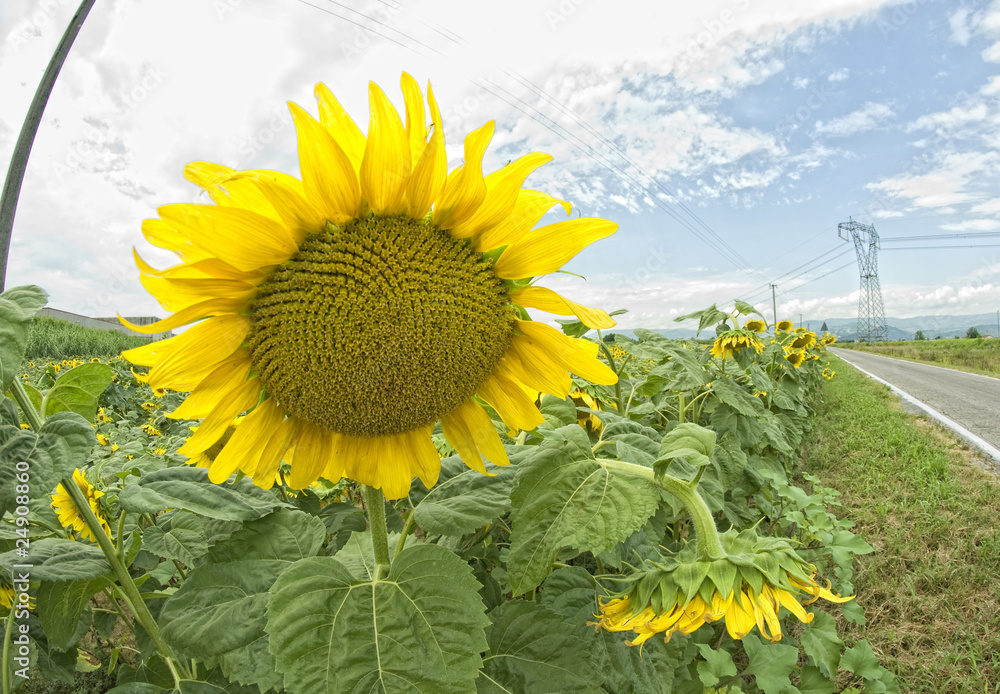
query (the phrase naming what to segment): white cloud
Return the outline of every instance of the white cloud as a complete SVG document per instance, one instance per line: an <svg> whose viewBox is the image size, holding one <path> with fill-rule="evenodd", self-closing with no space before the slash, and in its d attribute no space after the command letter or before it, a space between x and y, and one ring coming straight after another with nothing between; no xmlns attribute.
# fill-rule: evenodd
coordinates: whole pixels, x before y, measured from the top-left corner
<svg viewBox="0 0 1000 694"><path fill-rule="evenodd" d="M815 128L816 134L825 135L833 137L844 137L875 129L896 115L890 107L884 104L868 102L861 108L847 115L827 122L817 121Z"/></svg>
<svg viewBox="0 0 1000 694"><path fill-rule="evenodd" d="M842 68L835 71L827 76L828 81L835 82L844 81L848 79L851 71L847 68Z"/></svg>
<svg viewBox="0 0 1000 694"><path fill-rule="evenodd" d="M793 87L797 89L804 89L809 86L811 82L810 78L800 77L793 80Z"/></svg>
<svg viewBox="0 0 1000 694"><path fill-rule="evenodd" d="M952 231L990 231L1000 227L1000 221L993 219L988 219L980 218L978 219L972 219L957 223L942 224L939 228Z"/></svg>
<svg viewBox="0 0 1000 694"><path fill-rule="evenodd" d="M969 209L970 213L979 214L1000 214L1000 198L994 198L994 199L976 204Z"/></svg>
<svg viewBox="0 0 1000 694"><path fill-rule="evenodd" d="M957 129L973 124L981 123L990 116L996 116L985 103L971 102L951 108L947 111L925 114L906 126L908 131L924 129L933 129L942 134L947 134Z"/></svg>
<svg viewBox="0 0 1000 694"><path fill-rule="evenodd" d="M971 38L971 33L968 21L969 17L969 10L966 8L960 8L949 16L949 24L951 31L951 39L960 45L966 46Z"/></svg>
<svg viewBox="0 0 1000 694"><path fill-rule="evenodd" d="M994 96L1000 93L1000 75L993 75L987 84L980 88L979 93L988 96Z"/></svg>
<svg viewBox="0 0 1000 694"><path fill-rule="evenodd" d="M865 188L888 195L891 200L901 199L906 200L915 207L926 208L940 207L968 201L973 196L967 189L970 183L977 181L986 175L996 175L1000 161L1000 155L996 152L968 152L958 153L952 152L940 157L931 170L921 174L903 174L868 184Z"/></svg>

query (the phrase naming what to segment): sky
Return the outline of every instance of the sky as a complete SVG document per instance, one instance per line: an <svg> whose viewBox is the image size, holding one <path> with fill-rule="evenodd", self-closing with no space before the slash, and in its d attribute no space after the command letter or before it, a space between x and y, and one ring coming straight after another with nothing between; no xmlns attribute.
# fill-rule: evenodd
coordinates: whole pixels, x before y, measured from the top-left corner
<svg viewBox="0 0 1000 694"><path fill-rule="evenodd" d="M616 235L592 244L544 284L583 304L630 312L619 317L620 328L673 328L675 317L740 298L773 318L771 283L779 319L856 317L861 280L852 233L837 226L851 221L875 227L880 247L859 236L865 259L876 260L886 316L987 313L1000 309L1000 2L829 0L705 0L698 2L543 0L473 3L456 0L171 0L97 0L64 65L41 122L21 189L5 285L40 284L54 308L90 316L167 314L140 286L132 250L158 268L177 263L175 256L145 243L139 228L162 204L210 202L182 174L185 163L201 161L299 174L289 100L317 114L312 88L323 81L365 130L368 82L375 81L401 108L400 73L431 83L442 111L450 169L462 163L464 135L493 119L497 129L483 166L487 173L533 150L555 158L532 175L526 184L574 204L572 215L605 217L620 225ZM35 88L78 3L68 0L4 0L0 7L0 163L8 163Z"/></svg>

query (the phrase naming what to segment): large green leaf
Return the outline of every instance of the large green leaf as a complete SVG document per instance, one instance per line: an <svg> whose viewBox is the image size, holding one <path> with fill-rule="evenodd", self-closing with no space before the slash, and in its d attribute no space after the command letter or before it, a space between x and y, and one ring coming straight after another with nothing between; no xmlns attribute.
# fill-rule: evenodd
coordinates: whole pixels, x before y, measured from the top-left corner
<svg viewBox="0 0 1000 694"><path fill-rule="evenodd" d="M94 595L112 582L109 577L88 580L44 582L39 585L35 596L38 615L49 643L64 652L75 644L81 613Z"/></svg>
<svg viewBox="0 0 1000 694"><path fill-rule="evenodd" d="M695 423L686 422L678 424L664 435L660 443L656 468L660 471L665 471L673 459L682 458L689 464L695 467L703 467L709 464L716 444L716 433Z"/></svg>
<svg viewBox="0 0 1000 694"><path fill-rule="evenodd" d="M536 588L549 572L558 552L565 548L596 553L612 548L640 528L658 508L659 490L645 478L609 470L592 459L575 459L569 446L540 450L520 467L511 496L513 509L511 543L507 569L513 595L521 595Z"/></svg>
<svg viewBox="0 0 1000 694"><path fill-rule="evenodd" d="M33 499L42 498L54 492L56 486L63 478L71 476L75 467L83 467L92 448L96 443L91 426L80 416L74 413L58 413L47 420L38 432L6 426L0 427L0 482L0 513L14 508L16 499L17 472L16 465L21 462L27 462L30 468L30 485L29 496Z"/></svg>
<svg viewBox="0 0 1000 694"><path fill-rule="evenodd" d="M44 415L49 416L57 412L75 412L91 423L95 420L99 397L112 381L112 370L109 366L99 363L85 363L73 368L60 377L44 397L41 408Z"/></svg>
<svg viewBox="0 0 1000 694"><path fill-rule="evenodd" d="M798 657L797 647L774 643L765 643L753 635L748 635L741 641L749 658L749 664L744 671L755 676L755 682L764 694L788 694L799 691L790 683L789 677L796 665Z"/></svg>
<svg viewBox="0 0 1000 694"><path fill-rule="evenodd" d="M268 593L279 574L292 564L278 560L251 560L202 565L193 570L178 590L165 602L159 618L163 637L176 649L193 657L204 655L216 656L249 644L262 636L264 630Z"/></svg>
<svg viewBox="0 0 1000 694"><path fill-rule="evenodd" d="M835 619L830 615L821 611L815 611L812 622L806 625L800 638L800 643L807 654L827 678L836 679L843 645L843 641L838 636Z"/></svg>
<svg viewBox="0 0 1000 694"><path fill-rule="evenodd" d="M28 333L32 318L39 308L45 305L48 297L45 291L39 287L32 285L15 287L0 294L0 393L6 393L11 386L13 379L20 373L28 338Z"/></svg>
<svg viewBox="0 0 1000 694"><path fill-rule="evenodd" d="M290 563L319 553L326 535L324 524L319 518L296 510L282 508L257 520L246 523L226 539L216 543L206 558L214 563L260 559L268 560L272 559L285 561Z"/></svg>
<svg viewBox="0 0 1000 694"><path fill-rule="evenodd" d="M207 469L186 466L162 469L147 474L136 483L127 485L119 495L120 506L127 511L138 513L155 513L170 508L182 508L214 519L240 521L252 520L262 517L283 504L275 495L254 485L248 477L233 483L214 484L208 480Z"/></svg>
<svg viewBox="0 0 1000 694"><path fill-rule="evenodd" d="M31 564L30 576L33 581L76 581L107 577L111 575L111 568L101 550L96 545L60 538L44 538L31 541L30 549L26 557L19 557L16 550L0 555L0 566L16 578L18 569L13 568L15 564Z"/></svg>
<svg viewBox="0 0 1000 694"><path fill-rule="evenodd" d="M167 514L160 514L157 518L157 524L146 529L142 536L142 544L144 549L166 559L177 560L188 566L193 566L196 559L208 552L208 543L205 535L204 518L187 511L173 511Z"/></svg>
<svg viewBox="0 0 1000 694"><path fill-rule="evenodd" d="M258 687L260 692L268 692L269 690L282 691L284 677L276 670L275 659L269 650L269 640L266 634L261 631L261 637L246 645L215 657L207 656L203 658L207 666L219 668L228 679L234 682Z"/></svg>
<svg viewBox="0 0 1000 694"><path fill-rule="evenodd" d="M481 693L518 694L522 692L577 692L581 694L602 692L601 685L604 678L588 657L590 643L581 635L575 633L558 613L539 603L518 600L508 602L493 610L489 615L493 623L487 630L489 650L483 661L484 666L477 682L477 691Z"/></svg>
<svg viewBox="0 0 1000 694"><path fill-rule="evenodd" d="M442 546L421 544L404 550L394 559L388 577L376 580L358 580L334 557L303 558L280 576L273 586L267 612L267 628L279 670L285 674L285 689L293 694L314 694L320 692L401 692L435 694L472 691L481 665L480 653L488 647L483 630L488 623L478 591L479 586L466 563Z"/></svg>
<svg viewBox="0 0 1000 694"><path fill-rule="evenodd" d="M456 456L442 460L440 480L415 508L417 525L427 533L460 536L474 531L506 513L510 507L510 492L516 472L516 466L500 467L487 465L488 476L467 468L460 458Z"/></svg>

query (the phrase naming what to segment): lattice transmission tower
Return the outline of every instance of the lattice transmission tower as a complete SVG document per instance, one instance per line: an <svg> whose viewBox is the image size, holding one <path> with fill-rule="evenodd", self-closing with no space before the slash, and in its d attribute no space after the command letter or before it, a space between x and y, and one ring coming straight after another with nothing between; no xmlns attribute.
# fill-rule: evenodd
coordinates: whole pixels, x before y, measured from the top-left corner
<svg viewBox="0 0 1000 694"><path fill-rule="evenodd" d="M878 275L877 252L880 246L879 237L873 225L860 224L849 217L849 222L838 224L838 235L845 240L853 240L855 247L860 275L860 290L856 341L884 341L888 339L888 335L883 302Z"/></svg>

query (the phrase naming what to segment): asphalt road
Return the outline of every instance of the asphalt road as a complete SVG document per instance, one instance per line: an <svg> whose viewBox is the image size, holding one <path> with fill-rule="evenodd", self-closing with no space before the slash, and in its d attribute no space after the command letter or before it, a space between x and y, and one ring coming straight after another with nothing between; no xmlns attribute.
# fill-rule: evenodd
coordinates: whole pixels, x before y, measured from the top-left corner
<svg viewBox="0 0 1000 694"><path fill-rule="evenodd" d="M947 417L984 440L995 449L1000 449L1000 379L845 349L830 349L834 354L889 383Z"/></svg>

